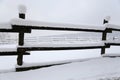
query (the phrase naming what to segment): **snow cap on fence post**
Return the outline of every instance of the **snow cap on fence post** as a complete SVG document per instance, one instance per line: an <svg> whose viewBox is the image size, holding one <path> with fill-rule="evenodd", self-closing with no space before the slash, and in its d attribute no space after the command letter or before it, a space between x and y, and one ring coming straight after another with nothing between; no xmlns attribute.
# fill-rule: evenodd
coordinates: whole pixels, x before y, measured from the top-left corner
<svg viewBox="0 0 120 80"><path fill-rule="evenodd" d="M19 5L18 9L19 11L19 18L25 19L26 7L25 5Z"/></svg>
<svg viewBox="0 0 120 80"><path fill-rule="evenodd" d="M109 23L109 22L111 18L110 16L106 16L104 19L103 24Z"/></svg>

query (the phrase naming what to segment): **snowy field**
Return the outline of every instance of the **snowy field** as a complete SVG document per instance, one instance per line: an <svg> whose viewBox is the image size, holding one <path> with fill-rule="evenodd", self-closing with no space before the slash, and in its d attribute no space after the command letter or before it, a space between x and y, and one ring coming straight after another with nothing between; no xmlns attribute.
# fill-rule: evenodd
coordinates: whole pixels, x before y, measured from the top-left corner
<svg viewBox="0 0 120 80"><path fill-rule="evenodd" d="M100 53L100 49L94 49L92 50L80 50L56 51L39 51L31 52L31 55L29 56L24 56L24 62L25 64L29 64L33 65L35 64L39 65L44 63L45 64L60 62L70 62L68 61L72 62L67 64L56 66L54 66L46 68L42 68L40 69L23 72L13 72L15 71L16 61L16 57L0 57L0 65L1 63L0 70L0 80L42 80L40 79L45 80L120 80L117 78L120 78L119 73L120 75L120 67L119 69L120 64L119 63L120 59L119 57L113 58L105 57L101 57ZM108 48L106 52L107 54L112 53L119 53L119 47L112 46L109 50ZM92 59L87 59L87 58L91 58Z"/></svg>
<svg viewBox="0 0 120 80"><path fill-rule="evenodd" d="M120 58L118 57L114 58L106 57L98 57L100 58L96 58L90 59L86 61L78 62L80 61L76 62L78 61L72 63L56 66L34 70L23 72L18 72L2 73L0 75L0 80L120 80L117 78L120 78L120 65L119 61L120 63Z"/></svg>

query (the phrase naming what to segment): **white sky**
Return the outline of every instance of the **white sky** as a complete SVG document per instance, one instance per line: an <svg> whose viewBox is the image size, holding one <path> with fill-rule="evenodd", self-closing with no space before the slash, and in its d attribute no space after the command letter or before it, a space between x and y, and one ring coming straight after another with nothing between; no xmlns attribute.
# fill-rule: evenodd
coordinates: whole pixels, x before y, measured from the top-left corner
<svg viewBox="0 0 120 80"><path fill-rule="evenodd" d="M0 0L0 22L4 22L8 21L13 18L17 18L18 16L18 12L17 8L19 4L25 4L27 7L27 19L37 20L39 21L56 22L64 23L81 24L89 24L98 25L102 25L102 21L105 16L111 16L112 20L111 21L112 23L116 23L119 24L120 18L120 0Z"/></svg>

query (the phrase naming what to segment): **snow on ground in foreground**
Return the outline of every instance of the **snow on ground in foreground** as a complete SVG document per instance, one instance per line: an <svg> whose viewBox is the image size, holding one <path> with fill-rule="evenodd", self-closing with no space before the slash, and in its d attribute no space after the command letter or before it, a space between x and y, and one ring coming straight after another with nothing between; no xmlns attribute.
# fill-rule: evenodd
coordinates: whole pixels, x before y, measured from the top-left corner
<svg viewBox="0 0 120 80"><path fill-rule="evenodd" d="M112 58L104 57L103 59L102 57L100 58L92 59L87 61L81 62L76 62L63 65L48 67L49 68L44 68L36 70L34 70L23 72L18 72L6 73L0 74L0 80L107 80L108 77L109 78L112 80L113 77L115 80L116 76L118 79L120 75L120 57ZM110 80L110 79L108 79L108 80Z"/></svg>
<svg viewBox="0 0 120 80"><path fill-rule="evenodd" d="M33 63L37 64L40 63L40 64L47 63L56 62L67 61L65 60L69 61L84 59L89 58L98 57L102 56L100 54L100 49L92 49L88 50L69 50L53 51L35 51L31 52L31 55L24 56L24 63L30 64ZM1 63L0 68L0 73L4 72L8 72L15 71L15 66L17 62L16 63L17 56L0 56L0 65ZM120 47L112 46L114 47L110 47L112 48L106 50L107 55L109 53L119 53L119 51Z"/></svg>
<svg viewBox="0 0 120 80"><path fill-rule="evenodd" d="M41 63L39 64L44 63L55 62L68 60L69 62L69 60L72 61L70 60L83 59L97 57L101 56L100 55L100 49L92 49L90 50L68 50L52 51L35 51L31 52L31 55L25 55L23 59L24 59L24 63L29 63L27 64L32 63ZM0 73L2 72L6 72L7 69L8 71L9 72L12 68L12 70L14 69L17 62L16 63L17 56L0 56Z"/></svg>

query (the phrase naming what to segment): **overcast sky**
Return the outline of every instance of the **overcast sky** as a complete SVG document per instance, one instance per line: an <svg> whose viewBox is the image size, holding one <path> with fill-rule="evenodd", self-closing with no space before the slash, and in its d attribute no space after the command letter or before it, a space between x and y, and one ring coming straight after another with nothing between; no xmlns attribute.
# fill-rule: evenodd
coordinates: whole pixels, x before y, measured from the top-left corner
<svg viewBox="0 0 120 80"><path fill-rule="evenodd" d="M17 18L18 16L18 12L17 8L19 4L22 4L26 5L27 9L27 19L35 20L39 21L56 22L64 23L81 24L87 24L98 25L102 25L102 21L105 16L111 16L111 22L114 23L120 24L119 22L120 20L120 0L0 0L0 22L6 22L13 18Z"/></svg>

